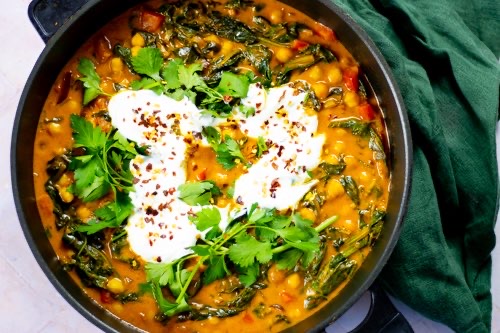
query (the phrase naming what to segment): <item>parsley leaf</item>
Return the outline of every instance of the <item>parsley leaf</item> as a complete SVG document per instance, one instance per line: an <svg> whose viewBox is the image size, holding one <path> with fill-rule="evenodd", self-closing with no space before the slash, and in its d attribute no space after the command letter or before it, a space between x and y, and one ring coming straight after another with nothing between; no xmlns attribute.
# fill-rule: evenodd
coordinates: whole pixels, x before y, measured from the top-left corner
<svg viewBox="0 0 500 333"><path fill-rule="evenodd" d="M178 187L179 194L179 198L185 202L189 205L193 206L198 205L206 205L210 204L210 200L214 197L220 195L221 193L220 189L211 181L202 181L200 182L195 182L187 183L183 184Z"/></svg>
<svg viewBox="0 0 500 333"><path fill-rule="evenodd" d="M146 75L157 81L161 81L160 72L161 68L163 64L163 60L160 49L149 47L145 47L140 49L136 56L131 57L131 61L133 68L137 73Z"/></svg>
<svg viewBox="0 0 500 333"><path fill-rule="evenodd" d="M83 82L84 88L83 104L86 105L100 95L108 95L101 89L100 84L101 80L95 69L95 67L91 60L87 58L82 58L79 63L77 69L83 76L78 79Z"/></svg>
<svg viewBox="0 0 500 333"><path fill-rule="evenodd" d="M229 258L235 263L239 265L244 268L249 266L253 264L256 260L261 264L269 262L272 258L271 243L267 241L261 242L257 240L252 236L246 233L240 233L235 239L236 243L232 245L229 249Z"/></svg>
<svg viewBox="0 0 500 333"><path fill-rule="evenodd" d="M70 120L73 131L74 147L85 147L91 153L95 153L102 149L105 145L107 141L107 136L102 130L99 126L95 127L88 121L81 117L75 115L71 115Z"/></svg>

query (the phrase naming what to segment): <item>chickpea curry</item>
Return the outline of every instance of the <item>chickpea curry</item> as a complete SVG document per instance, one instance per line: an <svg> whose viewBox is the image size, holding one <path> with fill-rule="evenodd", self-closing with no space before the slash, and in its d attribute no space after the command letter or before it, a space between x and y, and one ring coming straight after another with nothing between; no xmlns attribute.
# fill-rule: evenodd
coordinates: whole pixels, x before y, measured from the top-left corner
<svg viewBox="0 0 500 333"><path fill-rule="evenodd" d="M154 332L278 332L304 319L337 294L358 269L382 230L390 187L385 129L382 115L356 62L330 29L290 7L274 0L170 1L154 0L128 10L91 37L64 67L49 94L40 119L35 144L34 180L39 210L44 226L62 265L92 299L117 316L143 330Z"/></svg>

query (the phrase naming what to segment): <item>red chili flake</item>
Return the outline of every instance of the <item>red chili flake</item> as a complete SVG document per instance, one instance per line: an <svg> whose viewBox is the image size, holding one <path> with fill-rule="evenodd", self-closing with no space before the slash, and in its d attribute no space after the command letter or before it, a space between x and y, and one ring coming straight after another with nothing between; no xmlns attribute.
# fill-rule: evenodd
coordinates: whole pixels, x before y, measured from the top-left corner
<svg viewBox="0 0 500 333"><path fill-rule="evenodd" d="M161 257L159 255L156 260L158 263L161 263L162 261Z"/></svg>
<svg viewBox="0 0 500 333"><path fill-rule="evenodd" d="M134 176L133 183L134 185L138 183L139 183L140 179L135 177Z"/></svg>
<svg viewBox="0 0 500 333"><path fill-rule="evenodd" d="M170 235L169 238L169 240L172 240L173 239L173 235Z"/></svg>
<svg viewBox="0 0 500 333"><path fill-rule="evenodd" d="M152 248L153 245L153 241L151 240L149 240L149 243Z"/></svg>
<svg viewBox="0 0 500 333"><path fill-rule="evenodd" d="M137 170L139 170L139 166L135 163L132 164L134 169Z"/></svg>
<svg viewBox="0 0 500 333"><path fill-rule="evenodd" d="M176 175L176 172L174 171L173 170L172 174L175 178Z"/></svg>
<svg viewBox="0 0 500 333"><path fill-rule="evenodd" d="M271 164L274 169L277 170L278 169L278 165L277 164L273 162L272 164Z"/></svg>
<svg viewBox="0 0 500 333"><path fill-rule="evenodd" d="M160 189L161 185L159 184L158 183L155 187L157 190Z"/></svg>
<svg viewBox="0 0 500 333"><path fill-rule="evenodd" d="M164 228L165 224L162 222L157 225L162 229Z"/></svg>
<svg viewBox="0 0 500 333"><path fill-rule="evenodd" d="M168 190L164 190L163 192L164 196L168 196L169 195L169 191Z"/></svg>
<svg viewBox="0 0 500 333"><path fill-rule="evenodd" d="M150 206L148 208L147 206L146 213L147 215L151 215L156 216L159 214L158 210L154 209Z"/></svg>
<svg viewBox="0 0 500 333"><path fill-rule="evenodd" d="M144 184L146 184L150 182L152 180L150 179L146 179L141 182Z"/></svg>
<svg viewBox="0 0 500 333"><path fill-rule="evenodd" d="M150 195L155 196L159 193L156 191L155 191Z"/></svg>

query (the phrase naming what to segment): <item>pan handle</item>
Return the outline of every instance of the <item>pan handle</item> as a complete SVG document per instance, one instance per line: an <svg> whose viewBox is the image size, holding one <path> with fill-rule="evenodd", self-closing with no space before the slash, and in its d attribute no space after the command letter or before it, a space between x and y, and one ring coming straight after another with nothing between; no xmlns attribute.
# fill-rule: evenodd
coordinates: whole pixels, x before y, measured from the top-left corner
<svg viewBox="0 0 500 333"><path fill-rule="evenodd" d="M28 17L42 39L46 43L54 35L61 25L65 22L83 6L89 0L32 0L28 8Z"/></svg>
<svg viewBox="0 0 500 333"><path fill-rule="evenodd" d="M370 288L371 298L371 302L369 311L365 319L349 333L414 333L413 329L405 318L395 307L385 292L379 284L376 281Z"/></svg>

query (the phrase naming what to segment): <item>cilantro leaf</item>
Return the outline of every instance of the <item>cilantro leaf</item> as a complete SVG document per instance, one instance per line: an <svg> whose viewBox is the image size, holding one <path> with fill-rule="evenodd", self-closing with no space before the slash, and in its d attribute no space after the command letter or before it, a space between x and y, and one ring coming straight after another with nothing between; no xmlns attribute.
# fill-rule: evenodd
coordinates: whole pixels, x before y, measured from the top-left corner
<svg viewBox="0 0 500 333"><path fill-rule="evenodd" d="M108 95L101 89L100 84L101 80L95 69L95 67L91 60L87 58L81 58L79 63L77 69L83 76L78 79L83 82L84 88L83 104L86 105L100 95Z"/></svg>
<svg viewBox="0 0 500 333"><path fill-rule="evenodd" d="M181 83L179 79L179 68L184 65L183 64L182 59L178 58L171 60L167 63L167 65L162 69L161 74L162 78L166 81L166 88L169 89L176 89L181 88Z"/></svg>
<svg viewBox="0 0 500 333"><path fill-rule="evenodd" d="M221 79L218 85L215 89L216 91L225 96L237 97L242 98L246 97L249 89L250 81L249 77L243 75L239 75L229 72L222 72Z"/></svg>
<svg viewBox="0 0 500 333"><path fill-rule="evenodd" d="M204 285L207 285L214 281L222 278L226 276L228 271L225 262L225 257L221 255L213 255L209 257L209 262L207 268L203 274L203 281Z"/></svg>
<svg viewBox="0 0 500 333"><path fill-rule="evenodd" d="M134 71L140 74L146 75L157 81L161 81L160 70L163 64L163 60L160 49L149 47L145 47L140 49L136 56L131 57L131 61Z"/></svg>
<svg viewBox="0 0 500 333"><path fill-rule="evenodd" d="M216 154L216 160L227 170L231 169L236 166L237 162L244 163L246 160L242 153L239 145L237 141L232 138L228 135L224 136L224 141L221 140L221 135L218 130L211 126L203 127L202 133Z"/></svg>
<svg viewBox="0 0 500 333"><path fill-rule="evenodd" d="M193 206L198 205L208 205L213 197L221 194L220 190L213 182L209 181L202 181L200 182L195 182L187 183L183 184L178 187L179 194L179 198L185 202L189 205Z"/></svg>
<svg viewBox="0 0 500 333"><path fill-rule="evenodd" d="M153 91L157 94L160 95L163 91L163 87L156 81L154 79L145 77L139 80L132 81L130 85L130 87L134 90L148 89Z"/></svg>
<svg viewBox="0 0 500 333"><path fill-rule="evenodd" d="M240 281L245 287L249 287L254 283L256 282L258 277L260 273L260 269L258 263L255 263L245 268L244 269L238 266L239 276L238 276Z"/></svg>
<svg viewBox="0 0 500 333"><path fill-rule="evenodd" d="M215 226L218 226L221 220L220 210L215 207L206 207L196 213L195 217L190 217L190 219L196 226L199 231L204 231Z"/></svg>
<svg viewBox="0 0 500 333"><path fill-rule="evenodd" d="M188 66L178 66L178 76L180 84L184 86L188 91L194 87L201 86L207 86L203 80L196 72L201 71L203 67L200 63L194 63Z"/></svg>
<svg viewBox="0 0 500 333"><path fill-rule="evenodd" d="M298 262L303 255L303 252L297 249L293 248L293 249L288 250L281 253L277 256L277 259L276 264L278 269L283 270L289 270L296 266Z"/></svg>
<svg viewBox="0 0 500 333"><path fill-rule="evenodd" d="M171 302L164 297L162 293L160 285L156 283L152 283L152 287L151 289L154 297L158 305L161 312L165 315L170 317L182 312L189 311L190 307L186 300L183 296L178 303L174 302Z"/></svg>
<svg viewBox="0 0 500 333"><path fill-rule="evenodd" d="M267 241L261 242L257 240L252 236L245 233L240 233L236 238L236 243L229 247L229 257L231 261L245 268L253 264L256 260L261 263L265 263L269 262L272 258L271 243Z"/></svg>

